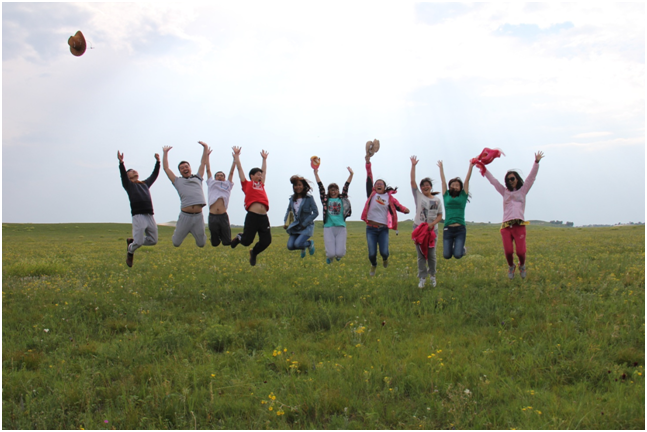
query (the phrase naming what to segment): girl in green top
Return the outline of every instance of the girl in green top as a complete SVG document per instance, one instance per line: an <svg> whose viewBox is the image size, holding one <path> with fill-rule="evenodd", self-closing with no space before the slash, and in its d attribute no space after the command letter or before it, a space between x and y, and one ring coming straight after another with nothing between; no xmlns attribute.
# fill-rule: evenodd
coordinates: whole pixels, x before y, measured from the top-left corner
<svg viewBox="0 0 647 432"><path fill-rule="evenodd" d="M443 255L445 259L449 259L453 256L458 260L466 254L465 242L466 238L465 209L466 205L469 200L469 182L474 165L470 163L464 184L459 177L454 178L449 181L449 185L446 183L442 161L438 161L442 185L443 198L445 207L445 219L443 233Z"/></svg>

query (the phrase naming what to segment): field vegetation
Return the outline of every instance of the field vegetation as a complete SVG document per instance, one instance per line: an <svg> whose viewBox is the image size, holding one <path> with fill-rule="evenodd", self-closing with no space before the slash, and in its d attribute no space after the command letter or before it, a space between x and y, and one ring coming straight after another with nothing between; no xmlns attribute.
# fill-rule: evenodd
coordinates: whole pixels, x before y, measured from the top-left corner
<svg viewBox="0 0 647 432"><path fill-rule="evenodd" d="M509 281L497 225L468 225L467 257L445 261L439 244L438 287L419 289L410 222L402 225L398 236L391 232L391 264L370 278L363 224L350 222L347 257L330 265L326 265L320 221L315 232L316 254L305 258L286 249L287 236L281 228L273 229L273 243L251 268L246 247L197 249L190 235L179 249L171 246L172 227L160 227L159 245L137 250L133 269L125 266L126 238L130 236L130 224L3 225L2 427L6 429L390 429L645 429L645 247L644 226L589 228L528 227L528 279Z"/></svg>

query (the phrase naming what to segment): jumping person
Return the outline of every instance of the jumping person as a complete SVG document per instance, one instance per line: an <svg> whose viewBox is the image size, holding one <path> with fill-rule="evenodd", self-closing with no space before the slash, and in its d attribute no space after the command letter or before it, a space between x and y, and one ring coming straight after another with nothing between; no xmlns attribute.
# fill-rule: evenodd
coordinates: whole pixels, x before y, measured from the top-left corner
<svg viewBox="0 0 647 432"><path fill-rule="evenodd" d="M420 190L416 182L416 166L419 161L416 156L410 156L411 164L410 182L416 208L413 224L414 231L421 224L426 223L428 232L433 233L434 240L428 243L426 251L422 250L421 244L416 244L419 283L418 288L424 288L427 277L429 277L432 287L436 287L436 250L435 243L438 230L437 225L442 219L443 213L440 199L435 196L439 193L433 191L432 181L429 177L423 178L420 182Z"/></svg>
<svg viewBox="0 0 647 432"><path fill-rule="evenodd" d="M312 256L315 252L314 240L310 239L314 232L314 222L319 213L314 199L312 195L308 193L311 189L310 185L305 178L295 175L290 178L293 189L293 194L290 198L286 213L284 220L286 230L289 235L287 246L288 250L301 249L301 258L305 258L307 249ZM293 218L292 222L288 224L290 212L292 212Z"/></svg>
<svg viewBox="0 0 647 432"><path fill-rule="evenodd" d="M121 177L122 185L128 194L131 208L132 220L132 238L127 238L127 254L126 263L130 268L133 265L134 253L140 246L151 246L157 244L158 238L158 229L154 217L152 201L149 189L157 179L160 168L160 161L159 154L155 154L156 163L152 174L144 181L139 180L138 172L133 169L126 170L124 165L123 154L118 151L119 168Z"/></svg>
<svg viewBox="0 0 647 432"><path fill-rule="evenodd" d="M245 193L245 199L244 203L247 213L244 224L243 233L236 235L231 242L231 247L234 248L240 243L248 247L253 241L258 232L259 240L250 251L249 265L255 266L257 256L271 244L271 229L269 219L267 215L269 208L269 201L264 187L266 176L266 160L269 153L263 150L261 153L262 159L262 168L254 168L249 171L249 181L245 178L240 158L241 147L233 147L233 156L239 175L243 192Z"/></svg>
<svg viewBox="0 0 647 432"><path fill-rule="evenodd" d="M377 258L378 248L383 261L383 268L388 267L389 249L389 229L397 230L397 210L407 215L410 211L400 204L394 196L398 189L388 186L384 180L378 179L374 183L370 159L372 155L371 144L379 146L379 141L367 142L367 152L365 157L367 174L366 185L367 199L361 217L366 224L366 232L368 251L368 257L371 264L370 276L374 276L377 268Z"/></svg>
<svg viewBox="0 0 647 432"><path fill-rule="evenodd" d="M440 172L445 212L445 219L443 233L443 255L445 259L449 259L453 256L457 259L462 258L466 253L465 243L466 239L465 206L469 200L469 183L474 165L470 163L466 177L464 182L458 177L451 179L448 185L445 179L444 169L442 160L437 162Z"/></svg>
<svg viewBox="0 0 647 432"><path fill-rule="evenodd" d="M535 162L525 182L515 170L509 170L505 176L505 187L501 185L486 168L485 175L498 192L503 196L503 222L500 230L506 259L509 267L508 278L513 280L516 266L513 259L513 242L516 247L516 253L518 257L520 274L521 278L525 278L527 274L525 265L526 251L526 226L530 223L524 220L526 197L535 180L538 170L540 160L544 157L544 153L540 151L535 154Z"/></svg>
<svg viewBox="0 0 647 432"><path fill-rule="evenodd" d="M320 179L318 173L318 168L314 168L314 173L320 192L320 198L323 209L323 220L324 224L323 233L324 241L326 252L326 263L331 264L333 259L340 260L346 253L346 247L347 233L345 220L351 213L350 203L348 200L348 190L354 174L351 168L347 167L350 174L340 194L338 185L334 183L329 184L327 195L323 184Z"/></svg>
<svg viewBox="0 0 647 432"><path fill-rule="evenodd" d="M181 161L178 166L181 176L177 177L169 167L168 160L168 152L173 148L170 146L163 146L163 167L169 179L178 192L181 202L181 210L172 239L173 245L179 247L188 234L193 234L197 247L204 247L206 243L206 237L202 209L206 204L202 187L203 177L206 164L208 159L209 149L207 144L199 140L199 144L203 146L203 152L197 176L192 174L191 165L186 161Z"/></svg>
<svg viewBox="0 0 647 432"><path fill-rule="evenodd" d="M232 161L232 165L227 180L225 177L225 173L221 171L216 172L213 178L210 168L210 162L208 158L206 168L208 177L207 182L208 189L209 215L208 223L210 234L211 245L215 247L219 246L221 242L225 246L231 245L231 230L229 218L227 212L229 200L234 183L232 181L235 168L235 161Z"/></svg>

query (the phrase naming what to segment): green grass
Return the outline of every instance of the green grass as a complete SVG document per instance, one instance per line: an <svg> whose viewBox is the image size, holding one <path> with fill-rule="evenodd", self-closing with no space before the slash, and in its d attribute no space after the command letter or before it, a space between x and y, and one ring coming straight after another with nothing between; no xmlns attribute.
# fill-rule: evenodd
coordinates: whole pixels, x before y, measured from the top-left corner
<svg viewBox="0 0 647 432"><path fill-rule="evenodd" d="M265 429L319 428L378 429L644 429L645 242L643 226L587 229L528 226L528 279L509 281L497 226L468 225L468 257L446 261L439 246L438 287L417 289L416 258L409 221L390 235L391 265L370 279L363 224L350 223L347 255L341 262L326 266L320 222L315 233L317 253L304 259L286 249L287 236L281 228L273 230L273 245L258 257L257 267L249 267L247 248L197 248L190 235L179 249L171 245L172 228L160 227L160 244L136 251L134 268L125 266L125 243L130 224L3 225L3 429Z"/></svg>

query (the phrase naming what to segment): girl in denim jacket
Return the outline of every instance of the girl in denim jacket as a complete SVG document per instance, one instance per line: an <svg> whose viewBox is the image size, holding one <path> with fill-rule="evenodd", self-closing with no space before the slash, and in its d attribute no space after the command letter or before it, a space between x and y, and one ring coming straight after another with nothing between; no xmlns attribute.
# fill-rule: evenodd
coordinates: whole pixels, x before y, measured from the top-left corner
<svg viewBox="0 0 647 432"><path fill-rule="evenodd" d="M378 179L374 183L370 160L371 155L367 149L366 160L367 181L366 179L367 200L361 218L367 225L366 231L368 250L368 257L371 264L370 276L374 276L376 271L377 263L377 256L378 248L383 261L383 268L388 267L389 249L389 229L397 230L397 211L408 214L409 210L398 202L398 201L393 195L397 193L397 189L386 185L384 180Z"/></svg>
<svg viewBox="0 0 647 432"><path fill-rule="evenodd" d="M305 257L307 248L311 256L315 253L314 241L310 239L314 232L314 221L319 213L314 198L308 193L311 189L309 183L304 178L295 175L290 178L293 188L294 193L290 198L289 203L284 220L284 227L289 235L287 246L288 250L301 249L301 258Z"/></svg>

